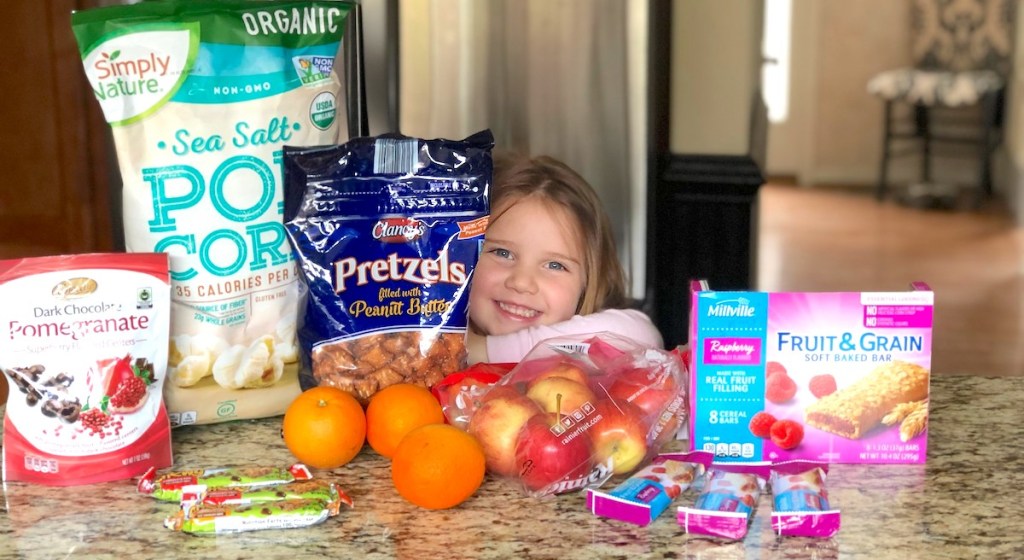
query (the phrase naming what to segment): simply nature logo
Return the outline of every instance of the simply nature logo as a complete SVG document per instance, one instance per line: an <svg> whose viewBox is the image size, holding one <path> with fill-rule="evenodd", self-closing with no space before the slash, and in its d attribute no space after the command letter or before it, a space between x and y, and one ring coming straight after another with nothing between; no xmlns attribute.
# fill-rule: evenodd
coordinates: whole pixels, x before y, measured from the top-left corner
<svg viewBox="0 0 1024 560"><path fill-rule="evenodd" d="M198 53L198 29L186 24L173 29L148 30L115 35L102 40L86 54L83 61L90 84L108 122L112 124L122 124L136 120L156 110L179 90Z"/></svg>
<svg viewBox="0 0 1024 560"><path fill-rule="evenodd" d="M159 78L166 77L171 61L171 56L161 56L152 52L142 58L126 59L121 57L122 51L116 50L110 53L101 52L93 66L98 79L104 81L105 88L95 91L97 97L104 100L107 96L132 95L140 93L144 89L151 89L159 86Z"/></svg>

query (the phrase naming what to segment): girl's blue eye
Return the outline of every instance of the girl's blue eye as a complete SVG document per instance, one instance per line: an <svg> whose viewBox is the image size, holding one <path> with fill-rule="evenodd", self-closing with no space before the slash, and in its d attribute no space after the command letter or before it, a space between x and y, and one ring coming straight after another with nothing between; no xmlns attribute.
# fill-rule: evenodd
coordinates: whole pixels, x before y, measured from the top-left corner
<svg viewBox="0 0 1024 560"><path fill-rule="evenodd" d="M562 263L552 261L548 263L548 268L554 270L567 270L567 266L566 268Z"/></svg>
<svg viewBox="0 0 1024 560"><path fill-rule="evenodd" d="M495 248L489 251L489 252L499 257L504 258L511 258L511 253L507 249L499 248Z"/></svg>

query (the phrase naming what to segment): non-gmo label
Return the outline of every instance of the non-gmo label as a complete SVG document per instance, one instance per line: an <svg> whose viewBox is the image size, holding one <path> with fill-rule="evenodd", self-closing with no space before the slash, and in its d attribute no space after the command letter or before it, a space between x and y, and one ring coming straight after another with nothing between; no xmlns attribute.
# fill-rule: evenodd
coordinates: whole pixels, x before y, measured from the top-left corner
<svg viewBox="0 0 1024 560"><path fill-rule="evenodd" d="M330 79L330 75L333 67L334 60L334 56L324 56L307 55L301 56L293 57L292 61L296 72L302 84L307 86L312 85L316 85Z"/></svg>

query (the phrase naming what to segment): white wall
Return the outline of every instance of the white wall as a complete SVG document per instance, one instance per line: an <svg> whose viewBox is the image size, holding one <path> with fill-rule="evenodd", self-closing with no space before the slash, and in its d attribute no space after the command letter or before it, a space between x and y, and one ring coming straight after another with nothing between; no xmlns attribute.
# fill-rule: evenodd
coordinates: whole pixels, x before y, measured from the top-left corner
<svg viewBox="0 0 1024 560"><path fill-rule="evenodd" d="M1024 40L1022 40L1020 31L1024 29L1024 10L1018 9L1017 16L1018 39L1015 46L1014 62L1007 100L1008 105L1005 123L1005 148L1007 155L1007 181L1008 187L1006 197L1011 211L1015 217L1018 224L1024 225Z"/></svg>
<svg viewBox="0 0 1024 560"><path fill-rule="evenodd" d="M873 184L876 179L881 148L882 120L882 103L866 92L866 83L875 73L910 64L908 1L858 0L854 2L821 2L817 0L793 0L792 64L790 112L790 121L769 127L768 170L769 175L794 175L802 184Z"/></svg>
<svg viewBox="0 0 1024 560"><path fill-rule="evenodd" d="M769 127L767 170L769 175L795 176L802 185L834 184L873 187L877 180L881 155L883 108L882 101L866 92L866 83L878 72L911 65L909 0L859 0L848 2L793 0L793 16L791 96L789 121ZM976 184L978 169L974 148L967 148L967 157L938 157L933 166L933 179L964 184ZM917 181L920 167L917 155L896 158L890 168L890 180L894 183Z"/></svg>
<svg viewBox="0 0 1024 560"><path fill-rule="evenodd" d="M672 7L672 51L670 151L677 154L746 155L750 153L749 143L752 99L758 87L760 70L761 2L748 0L674 0Z"/></svg>

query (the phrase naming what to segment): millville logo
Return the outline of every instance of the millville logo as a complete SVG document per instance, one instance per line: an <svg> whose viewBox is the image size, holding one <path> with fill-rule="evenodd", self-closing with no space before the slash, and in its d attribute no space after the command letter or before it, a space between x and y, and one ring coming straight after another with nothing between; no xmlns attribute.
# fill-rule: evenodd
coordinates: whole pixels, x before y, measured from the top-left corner
<svg viewBox="0 0 1024 560"><path fill-rule="evenodd" d="M708 307L707 315L710 317L753 317L755 313L754 307L750 305L750 301L745 298L738 298L732 300L722 301Z"/></svg>

